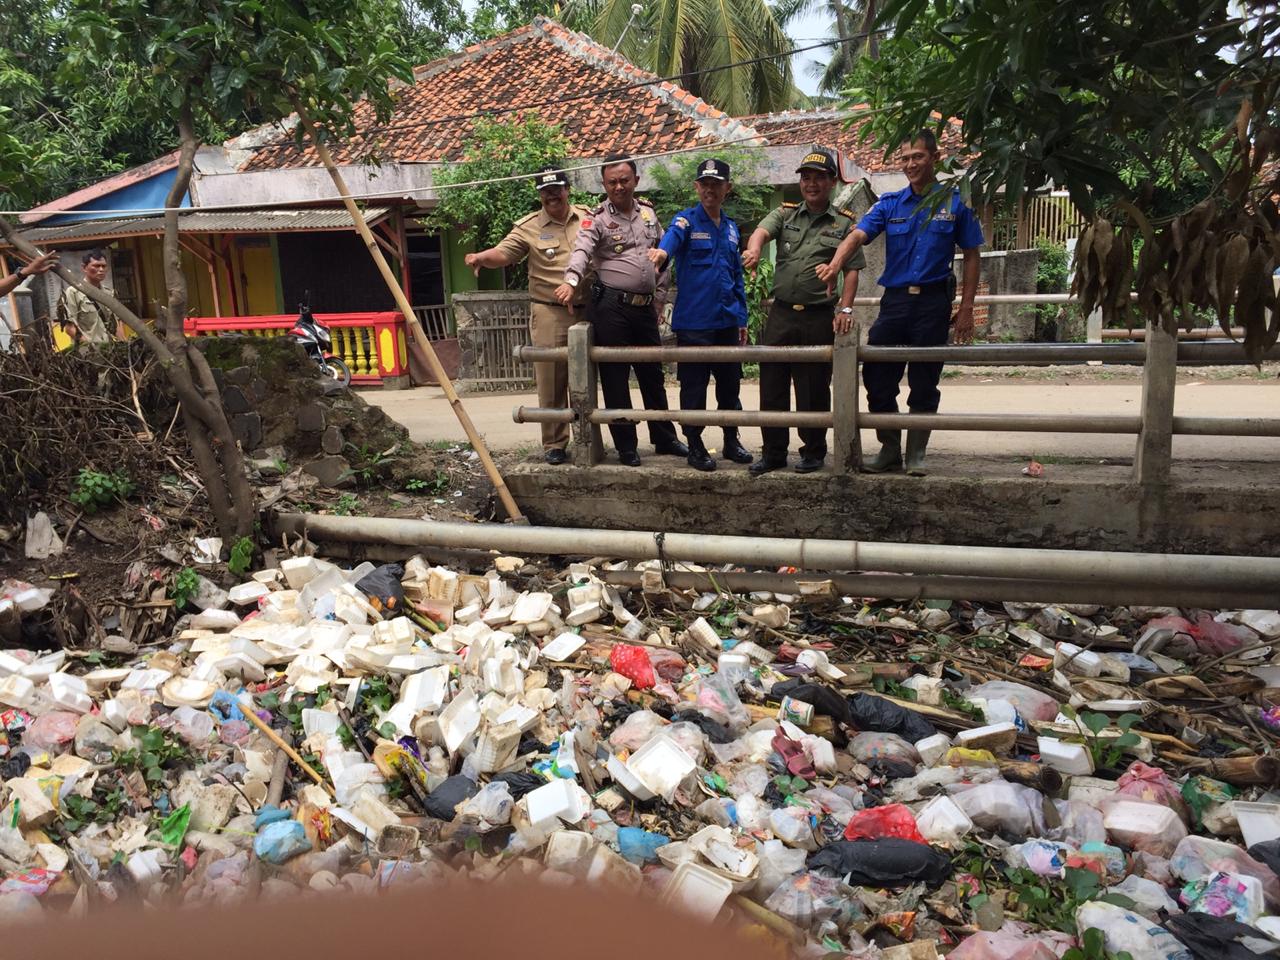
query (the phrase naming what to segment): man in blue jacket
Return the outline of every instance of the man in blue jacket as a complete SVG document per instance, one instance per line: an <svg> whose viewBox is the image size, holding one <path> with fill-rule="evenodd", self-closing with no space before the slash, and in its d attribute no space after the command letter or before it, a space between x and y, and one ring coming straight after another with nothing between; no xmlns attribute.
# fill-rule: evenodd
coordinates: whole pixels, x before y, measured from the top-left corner
<svg viewBox="0 0 1280 960"><path fill-rule="evenodd" d="M930 346L946 344L952 326L957 343L971 340L974 326L973 306L980 275L980 248L984 241L981 223L954 186L938 183L935 169L940 158L935 134L923 129L901 146L899 160L908 185L901 190L884 193L840 245L830 263L817 269L820 278L830 283L844 261L882 233L886 236L885 270L878 282L885 288L878 317L868 333L868 344ZM868 362L863 369L870 413L898 413L897 399L905 367L909 386L908 406L911 413L937 413L942 362ZM882 449L862 467L873 474L903 469L904 461L900 430L877 430ZM930 430L912 429L907 432L905 467L908 475L925 475L924 461ZM955 292L953 261L957 246L964 252L960 303L953 316L951 308Z"/></svg>
<svg viewBox="0 0 1280 960"><path fill-rule="evenodd" d="M678 289L672 324L679 346L738 346L747 344L748 320L742 263L739 252L740 233L736 223L721 210L732 185L729 165L720 159L708 159L698 167L695 184L700 203L680 212L671 223L658 247L650 252L650 258L659 269L674 259ZM717 405L720 410L742 410L739 392L742 371L740 363L681 363L678 368L681 410L705 410L709 379L714 372ZM688 464L701 471L713 471L717 465L702 441L702 426L685 425L683 429L689 447ZM724 427L723 458L739 463L750 463L754 457L741 445L736 427Z"/></svg>

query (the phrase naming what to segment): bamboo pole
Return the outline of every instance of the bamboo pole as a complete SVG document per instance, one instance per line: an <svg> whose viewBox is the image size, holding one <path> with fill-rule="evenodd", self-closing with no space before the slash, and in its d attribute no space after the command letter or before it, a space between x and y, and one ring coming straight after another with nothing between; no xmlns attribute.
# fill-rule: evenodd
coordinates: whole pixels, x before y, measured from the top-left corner
<svg viewBox="0 0 1280 960"><path fill-rule="evenodd" d="M296 750L275 731L256 715L254 706L252 702L247 705L242 705L242 712L246 719L265 735L277 748L281 750L313 780L328 792L330 796L335 796L334 788L298 754Z"/></svg>
<svg viewBox="0 0 1280 960"><path fill-rule="evenodd" d="M453 385L395 276L357 206L325 143L319 138L312 122L296 101L294 105L301 122L336 188L355 226L402 314L423 349L429 367L439 383L492 483L505 510L513 521L527 523L506 485L484 442L456 392Z"/></svg>

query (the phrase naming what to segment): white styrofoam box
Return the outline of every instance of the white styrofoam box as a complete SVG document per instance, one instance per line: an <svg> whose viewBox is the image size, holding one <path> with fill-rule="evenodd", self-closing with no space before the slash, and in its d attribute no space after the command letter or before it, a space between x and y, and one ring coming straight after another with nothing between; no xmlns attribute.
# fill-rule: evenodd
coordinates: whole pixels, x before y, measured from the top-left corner
<svg viewBox="0 0 1280 960"><path fill-rule="evenodd" d="M443 706L448 693L450 667L446 666L438 666L409 676L402 682L399 700L411 708L415 714L423 712L436 712Z"/></svg>
<svg viewBox="0 0 1280 960"><path fill-rule="evenodd" d="M958 746L974 749L991 749L994 753L1011 748L1016 741L1017 729L1013 723L1001 722L958 732L955 739Z"/></svg>
<svg viewBox="0 0 1280 960"><path fill-rule="evenodd" d="M591 854L597 842L589 833L565 829L555 831L549 839L544 857L544 863L548 868L572 873L579 869L585 871L588 858Z"/></svg>
<svg viewBox="0 0 1280 960"><path fill-rule="evenodd" d="M526 732L536 726L542 714L538 711L517 703L497 715L494 722L501 723L516 723L520 728L522 732Z"/></svg>
<svg viewBox="0 0 1280 960"><path fill-rule="evenodd" d="M324 620L322 621L312 621L308 626L311 638L311 648L321 651L342 648L352 636L351 626L338 621Z"/></svg>
<svg viewBox="0 0 1280 960"><path fill-rule="evenodd" d="M663 797L669 802L678 786L696 767L694 760L672 740L660 734L654 736L630 757L627 763L628 770L652 793Z"/></svg>
<svg viewBox="0 0 1280 960"><path fill-rule="evenodd" d="M561 634L541 648L541 655L548 660L561 662L565 661L585 645L585 638L575 634L566 632Z"/></svg>
<svg viewBox="0 0 1280 960"><path fill-rule="evenodd" d="M80 713L86 713L93 707L93 701L89 695L87 685L81 677L60 673L53 673L47 681L49 694L54 703L67 710Z"/></svg>
<svg viewBox="0 0 1280 960"><path fill-rule="evenodd" d="M596 600L573 608L565 618L564 622L568 626L580 626L600 619L604 614L604 610L600 601Z"/></svg>
<svg viewBox="0 0 1280 960"><path fill-rule="evenodd" d="M340 594L335 595L334 614L337 619L351 625L360 624L367 624L369 620L368 614L364 607L353 598L345 594Z"/></svg>
<svg viewBox="0 0 1280 960"><path fill-rule="evenodd" d="M374 623L372 636L375 642L407 645L412 644L417 637L417 631L411 620L405 616Z"/></svg>
<svg viewBox="0 0 1280 960"><path fill-rule="evenodd" d="M1266 639L1270 640L1275 639L1280 640L1280 611L1270 610L1244 610L1237 615L1236 621L1252 629Z"/></svg>
<svg viewBox="0 0 1280 960"><path fill-rule="evenodd" d="M604 602L604 594L601 583L590 582L569 589L566 594L566 601L570 609L594 602Z"/></svg>
<svg viewBox="0 0 1280 960"><path fill-rule="evenodd" d="M938 733L914 743L915 748L919 754L923 763L927 767L932 767L945 756L952 746L951 740L946 734Z"/></svg>
<svg viewBox="0 0 1280 960"><path fill-rule="evenodd" d="M939 795L934 797L916 813L917 826L923 836L930 842L956 842L971 831L974 825L969 816L949 796Z"/></svg>
<svg viewBox="0 0 1280 960"><path fill-rule="evenodd" d="M579 823L586 815L590 808L590 799L575 781L558 778L528 793L525 798L529 819L534 825L543 825L554 822L557 818L571 824Z"/></svg>
<svg viewBox="0 0 1280 960"><path fill-rule="evenodd" d="M24 669L29 665L29 661L23 659L8 651L0 651L0 676L6 676L16 674L21 674Z"/></svg>
<svg viewBox="0 0 1280 960"><path fill-rule="evenodd" d="M662 903L689 913L705 922L714 920L733 891L733 881L695 862L687 861L679 865L664 888L661 897Z"/></svg>
<svg viewBox="0 0 1280 960"><path fill-rule="evenodd" d="M1280 838L1280 804L1275 803L1232 801L1231 805L1247 848L1259 843Z"/></svg>
<svg viewBox="0 0 1280 960"><path fill-rule="evenodd" d="M481 719L478 698L473 690L464 690L455 697L438 717L438 725L445 748L451 754L456 753L461 746L475 734Z"/></svg>
<svg viewBox="0 0 1280 960"><path fill-rule="evenodd" d="M515 760L521 737L521 731L518 725L514 723L488 724L481 730L475 751L471 755L470 759L476 770L481 773L491 773L499 771L510 765Z"/></svg>
<svg viewBox="0 0 1280 960"><path fill-rule="evenodd" d="M266 673L261 662L252 657L242 653L233 653L214 660L214 667L224 676L236 676L247 682L260 682L266 679Z"/></svg>
<svg viewBox="0 0 1280 960"><path fill-rule="evenodd" d="M280 569L290 589L299 590L321 573L320 561L313 557L294 557L284 560L280 565Z"/></svg>
<svg viewBox="0 0 1280 960"><path fill-rule="evenodd" d="M283 578L281 571L277 568L270 568L257 571L251 574L251 578L256 582L267 584L269 585L281 582Z"/></svg>
<svg viewBox="0 0 1280 960"><path fill-rule="evenodd" d="M1101 675L1103 670L1103 661L1099 655L1091 651L1086 651L1074 644L1068 643L1059 643L1056 648L1055 657L1055 667L1062 668L1070 673L1087 677L1097 677Z"/></svg>
<svg viewBox="0 0 1280 960"><path fill-rule="evenodd" d="M827 654L822 651L808 649L800 652L795 660L797 664L811 668L821 677L830 681L838 681L845 676L845 672L830 664Z"/></svg>
<svg viewBox="0 0 1280 960"><path fill-rule="evenodd" d="M0 704L21 709L25 709L31 705L35 696L35 684L28 678L15 674L0 679Z"/></svg>
<svg viewBox="0 0 1280 960"><path fill-rule="evenodd" d="M1062 773L1074 776L1091 776L1094 772L1094 763L1091 753L1084 744L1070 743L1053 737L1039 737L1037 741L1042 763Z"/></svg>
<svg viewBox="0 0 1280 960"><path fill-rule="evenodd" d="M723 642L718 634L703 617L698 617L689 627L687 631L691 638L710 650L719 651L722 647Z"/></svg>
<svg viewBox="0 0 1280 960"><path fill-rule="evenodd" d="M241 617L233 611L210 608L195 615L191 618L190 625L191 629L230 630L240 625Z"/></svg>
<svg viewBox="0 0 1280 960"><path fill-rule="evenodd" d="M122 689L147 690L155 690L174 675L169 671L157 668L147 668L145 669L133 669L127 677L123 680L121 685Z"/></svg>
<svg viewBox="0 0 1280 960"><path fill-rule="evenodd" d="M551 608L553 603L553 598L550 593L542 592L527 592L520 595L511 611L510 620L515 623L532 623L543 619Z"/></svg>
<svg viewBox="0 0 1280 960"><path fill-rule="evenodd" d="M615 782L638 800L643 801L653 799L655 794L646 787L628 768L626 764L611 754L605 766Z"/></svg>
<svg viewBox="0 0 1280 960"><path fill-rule="evenodd" d="M454 619L455 623L464 624L468 624L479 621L483 611L483 606L479 601L475 601L457 609L454 614Z"/></svg>
<svg viewBox="0 0 1280 960"><path fill-rule="evenodd" d="M233 586L228 592L228 597L233 605L240 606L254 604L261 598L270 593L270 589L265 584L255 581L250 581Z"/></svg>

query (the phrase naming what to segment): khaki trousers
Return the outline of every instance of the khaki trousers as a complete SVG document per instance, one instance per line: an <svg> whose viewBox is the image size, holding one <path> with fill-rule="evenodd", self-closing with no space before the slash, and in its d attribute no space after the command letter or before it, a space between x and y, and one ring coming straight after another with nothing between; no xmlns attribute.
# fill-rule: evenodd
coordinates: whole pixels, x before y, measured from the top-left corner
<svg viewBox="0 0 1280 960"><path fill-rule="evenodd" d="M531 303L531 339L534 347L566 347L568 327L585 318L580 314L572 317L564 306L536 303ZM539 362L534 364L539 406L544 407L564 408L569 406L567 367L565 363ZM544 450L566 448L570 438L570 423L542 423L541 430Z"/></svg>

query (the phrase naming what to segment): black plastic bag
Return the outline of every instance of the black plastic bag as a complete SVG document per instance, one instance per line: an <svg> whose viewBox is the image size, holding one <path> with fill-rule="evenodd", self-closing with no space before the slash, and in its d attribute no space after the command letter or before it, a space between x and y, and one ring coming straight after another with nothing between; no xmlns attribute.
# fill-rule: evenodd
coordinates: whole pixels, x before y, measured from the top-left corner
<svg viewBox="0 0 1280 960"><path fill-rule="evenodd" d="M823 847L808 857L807 866L810 871L824 870L837 877L849 877L849 884L876 887L899 887L922 881L931 888L939 886L951 877L951 861L949 857L927 845L899 838L884 838L871 840L841 840Z"/></svg>
<svg viewBox="0 0 1280 960"><path fill-rule="evenodd" d="M848 703L830 687L796 678L775 684L770 691L770 697L778 699L788 696L813 706L816 714L829 716L841 723L852 726L853 722Z"/></svg>
<svg viewBox="0 0 1280 960"><path fill-rule="evenodd" d="M670 718L672 722L689 722L699 727L714 744L727 744L737 739L729 731L725 726L705 715L693 710L684 710L673 714Z"/></svg>
<svg viewBox="0 0 1280 960"><path fill-rule="evenodd" d="M1264 864L1280 876L1280 839L1274 839L1255 844L1247 849L1248 854L1256 860Z"/></svg>
<svg viewBox="0 0 1280 960"><path fill-rule="evenodd" d="M513 799L518 800L530 792L544 785L548 782L545 778L535 773L522 771L501 774L494 776L492 781L506 783Z"/></svg>
<svg viewBox="0 0 1280 960"><path fill-rule="evenodd" d="M382 564L356 582L356 587L367 595L372 606L385 616L397 616L404 612L406 603L401 580L404 574L404 566L398 563Z"/></svg>
<svg viewBox="0 0 1280 960"><path fill-rule="evenodd" d="M424 807L427 814L437 819L452 822L455 818L457 805L479 793L478 785L467 776L459 774L448 778L427 796Z"/></svg>
<svg viewBox="0 0 1280 960"><path fill-rule="evenodd" d="M1227 917L1218 917L1203 912L1169 916L1162 925L1186 947L1197 960L1256 960L1261 955L1274 955L1274 941L1260 930ZM1259 954L1240 943L1241 939L1252 939L1273 944L1273 951L1267 954Z"/></svg>
<svg viewBox="0 0 1280 960"><path fill-rule="evenodd" d="M936 734L937 730L931 723L918 714L883 698L862 693L856 693L847 698L851 723L858 731L893 733L912 743Z"/></svg>

